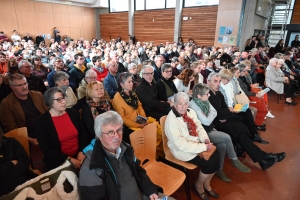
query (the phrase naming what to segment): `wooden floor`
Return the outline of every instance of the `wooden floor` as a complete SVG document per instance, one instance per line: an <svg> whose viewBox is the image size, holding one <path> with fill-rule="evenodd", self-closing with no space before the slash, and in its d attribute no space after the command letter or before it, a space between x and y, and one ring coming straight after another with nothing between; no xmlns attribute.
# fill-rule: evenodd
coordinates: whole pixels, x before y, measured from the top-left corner
<svg viewBox="0 0 300 200"><path fill-rule="evenodd" d="M214 176L211 183L212 188L220 195L219 199L226 200L273 200L277 199L286 200L296 200L300 199L300 125L300 96L296 97L295 101L299 103L297 106L289 106L284 104L284 100L281 100L280 104L277 104L277 96L273 93L269 93L269 107L272 113L276 117L273 119L268 118L264 121L267 126L267 131L259 133L264 140L271 142L265 145L257 144L261 149L267 152L286 152L287 156L282 162L277 163L266 171L262 171L257 164L253 163L248 157L240 160L251 169L251 173L243 173L239 171L231 165L231 161L227 158L225 159L224 168L226 175L232 179L232 183L226 183L220 180L218 177ZM186 199L186 195L184 185L183 185L171 196L179 200L183 200ZM190 183L189 181L190 188L196 180L200 169L196 169L192 171L189 171ZM41 158L41 154L36 151L32 154L35 161ZM40 162L36 166L39 170L44 171L44 164ZM200 199L191 189L191 194L192 200Z"/></svg>

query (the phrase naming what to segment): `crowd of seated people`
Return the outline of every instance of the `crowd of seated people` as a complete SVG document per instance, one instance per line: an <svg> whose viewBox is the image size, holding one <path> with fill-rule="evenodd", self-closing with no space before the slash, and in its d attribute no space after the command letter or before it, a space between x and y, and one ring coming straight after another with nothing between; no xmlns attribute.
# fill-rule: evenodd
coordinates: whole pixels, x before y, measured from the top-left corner
<svg viewBox="0 0 300 200"><path fill-rule="evenodd" d="M97 168L94 152L104 157L108 155L118 160L114 153L127 157L132 155L125 149L130 149L129 134L135 130L140 129L153 122L157 123L157 157L163 157L161 128L165 128L169 141L168 145L176 159L193 163L202 168L193 189L201 199L208 199L207 194L214 197L218 196L209 183L215 172L225 183L231 181L222 168L226 151L233 165L243 172L252 171L240 162L237 157L246 152L254 162L258 162L264 171L285 158L285 153L266 153L252 142L269 143L260 138L258 131L266 130L265 117L274 118L268 107L267 95L260 96L258 86L268 87L279 94L285 93L286 100L285 104L293 106L297 104L294 100L299 88L298 47L282 48L273 58L269 56L267 46L263 37L253 37L248 41L245 51L239 53L239 48L234 46L224 47L199 47L191 38L187 43L177 42L156 45L152 42L127 42L121 39L108 41L94 39L90 42L82 38L76 41L69 38L61 38L56 27L55 39L51 40L48 48L38 34L36 44L28 33L23 41L15 30L12 42L4 39L0 47L0 122L5 132L22 127L27 127L30 145L40 148L44 156L44 161L49 170L58 167L67 159L79 169L83 166L86 174ZM238 113L232 109L238 100L234 96L243 93L250 100L260 104L250 105L246 112ZM208 161L199 156L203 152L210 150L213 142L218 149ZM150 196L157 192L155 186L148 191L138 185L143 194ZM81 182L81 190L84 195L89 192L87 180ZM159 120L164 115L168 115L165 127L160 128ZM105 116L119 121L101 121L98 116ZM117 142L111 145L108 141L113 139ZM129 193L122 190L121 193L129 197ZM133 170L128 165L126 170ZM111 114L118 113L120 117ZM124 129L118 129L124 124ZM188 145L193 141L195 145ZM109 186L110 192L114 189ZM126 143L121 143L122 138ZM142 176L146 175L141 170ZM88 146L88 150L83 149Z"/></svg>

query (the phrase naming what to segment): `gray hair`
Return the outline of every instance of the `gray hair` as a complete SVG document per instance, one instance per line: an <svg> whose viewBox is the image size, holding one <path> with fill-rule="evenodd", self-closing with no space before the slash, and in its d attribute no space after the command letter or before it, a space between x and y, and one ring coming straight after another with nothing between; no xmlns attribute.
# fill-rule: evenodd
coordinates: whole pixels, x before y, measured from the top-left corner
<svg viewBox="0 0 300 200"><path fill-rule="evenodd" d="M63 62L63 59L59 57L55 57L52 59L53 63L57 61L58 60L62 60Z"/></svg>
<svg viewBox="0 0 300 200"><path fill-rule="evenodd" d="M284 64L286 62L282 59L278 59L278 63L281 62L279 63Z"/></svg>
<svg viewBox="0 0 300 200"><path fill-rule="evenodd" d="M131 70L134 66L138 66L134 63L130 63L127 68L129 72L129 70Z"/></svg>
<svg viewBox="0 0 300 200"><path fill-rule="evenodd" d="M170 63L164 63L161 67L161 72L163 72L168 69L173 67L171 65Z"/></svg>
<svg viewBox="0 0 300 200"><path fill-rule="evenodd" d="M269 60L269 63L270 65L275 62L278 62L278 59L277 58L273 58Z"/></svg>
<svg viewBox="0 0 300 200"><path fill-rule="evenodd" d="M49 88L44 94L43 98L45 103L48 108L52 108L52 106L54 99L54 94L58 92L62 94L64 98L66 96L64 92L60 89L56 87L52 87L54 88Z"/></svg>
<svg viewBox="0 0 300 200"><path fill-rule="evenodd" d="M85 78L89 77L92 73L93 74L97 76L97 73L92 69L88 69L90 70L87 70L85 74Z"/></svg>
<svg viewBox="0 0 300 200"><path fill-rule="evenodd" d="M283 54L281 53L276 53L274 56L274 58L281 59L283 56Z"/></svg>
<svg viewBox="0 0 300 200"><path fill-rule="evenodd" d="M155 56L154 62L155 61L157 61L157 59L161 58L165 59L164 58L162 55L159 55Z"/></svg>
<svg viewBox="0 0 300 200"><path fill-rule="evenodd" d="M31 63L27 60L24 59L22 60L18 63L18 67L19 69L24 65L22 64L27 63L32 67Z"/></svg>
<svg viewBox="0 0 300 200"><path fill-rule="evenodd" d="M208 77L207 80L208 81L212 81L210 80L214 77L220 77L220 74L219 74L215 72L211 72Z"/></svg>
<svg viewBox="0 0 300 200"><path fill-rule="evenodd" d="M149 68L153 70L154 72L154 68L150 65L144 65L141 70L141 74L145 73L146 68Z"/></svg>
<svg viewBox="0 0 300 200"><path fill-rule="evenodd" d="M69 75L65 72L61 71L58 71L54 74L53 79L54 83L61 81L63 79L69 79Z"/></svg>
<svg viewBox="0 0 300 200"><path fill-rule="evenodd" d="M193 98L197 98L197 94L198 95L202 96L206 94L206 92L210 90L209 86L203 83L199 83L197 84L193 87L192 92L193 92L192 95Z"/></svg>
<svg viewBox="0 0 300 200"><path fill-rule="evenodd" d="M101 137L102 135L102 127L110 124L115 125L123 125L123 120L122 118L117 112L113 111L108 111L99 115L95 118L94 125L94 130L97 137Z"/></svg>
<svg viewBox="0 0 300 200"><path fill-rule="evenodd" d="M244 71L244 70L246 67L246 65L242 64L238 64L237 66L240 72Z"/></svg>
<svg viewBox="0 0 300 200"><path fill-rule="evenodd" d="M118 55L117 51L111 51L109 54L111 59L113 58L111 57L115 57L113 56Z"/></svg>
<svg viewBox="0 0 300 200"><path fill-rule="evenodd" d="M25 76L21 74L17 73L15 74L11 74L13 75L8 76L10 86L11 85L13 85L13 83L15 80L19 80L24 79L26 80Z"/></svg>
<svg viewBox="0 0 300 200"><path fill-rule="evenodd" d="M177 92L179 93L175 94L174 99L174 104L177 105L182 98L185 102L189 102L189 97L187 93L183 92Z"/></svg>
<svg viewBox="0 0 300 200"><path fill-rule="evenodd" d="M120 81L119 79L120 83L120 84L124 84L129 77L132 77L132 74L128 72L123 72L125 73L121 73L119 76Z"/></svg>

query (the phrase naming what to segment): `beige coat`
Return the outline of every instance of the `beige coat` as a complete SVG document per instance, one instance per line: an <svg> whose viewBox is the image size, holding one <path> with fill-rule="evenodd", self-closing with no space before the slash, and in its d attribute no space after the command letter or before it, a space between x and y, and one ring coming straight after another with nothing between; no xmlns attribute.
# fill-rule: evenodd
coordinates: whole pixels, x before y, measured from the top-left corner
<svg viewBox="0 0 300 200"><path fill-rule="evenodd" d="M282 69L275 70L275 68L269 65L267 68L266 75L266 84L269 88L273 90L278 94L283 94L284 90L284 84L285 80L284 73L280 70Z"/></svg>

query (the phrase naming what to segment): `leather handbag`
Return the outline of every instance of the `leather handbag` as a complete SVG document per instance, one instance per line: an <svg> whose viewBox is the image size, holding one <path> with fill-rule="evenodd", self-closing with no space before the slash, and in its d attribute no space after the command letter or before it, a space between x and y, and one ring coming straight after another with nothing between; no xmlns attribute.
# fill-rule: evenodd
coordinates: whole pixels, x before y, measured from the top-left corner
<svg viewBox="0 0 300 200"><path fill-rule="evenodd" d="M210 149L211 150L205 151L200 153L200 157L206 159L204 160L209 160L210 158L216 150L216 146L212 145Z"/></svg>
<svg viewBox="0 0 300 200"><path fill-rule="evenodd" d="M246 93L243 93L235 95L236 101L237 99L238 104L245 105L250 103L249 98L244 94Z"/></svg>

